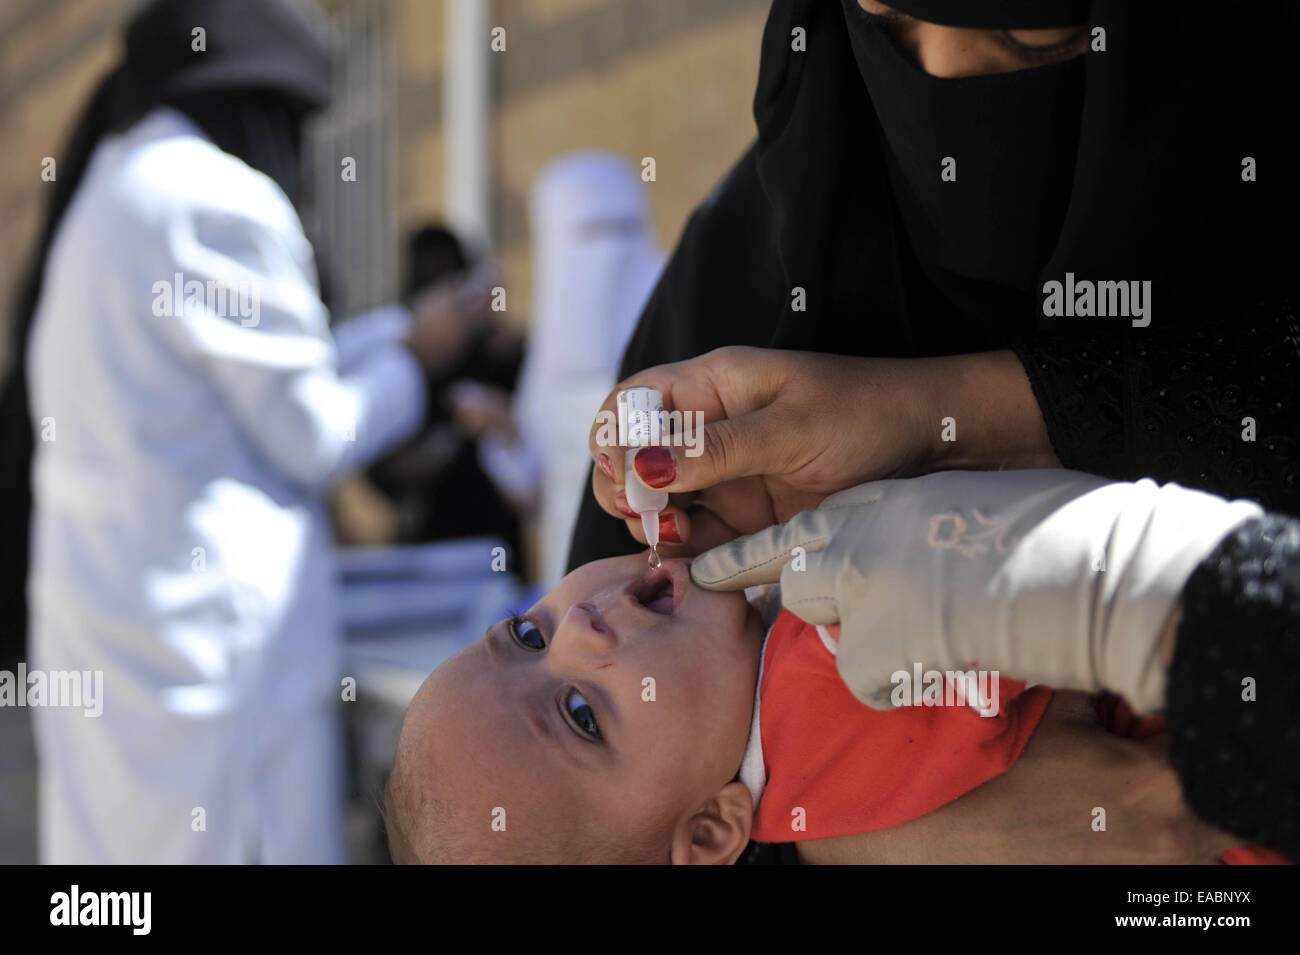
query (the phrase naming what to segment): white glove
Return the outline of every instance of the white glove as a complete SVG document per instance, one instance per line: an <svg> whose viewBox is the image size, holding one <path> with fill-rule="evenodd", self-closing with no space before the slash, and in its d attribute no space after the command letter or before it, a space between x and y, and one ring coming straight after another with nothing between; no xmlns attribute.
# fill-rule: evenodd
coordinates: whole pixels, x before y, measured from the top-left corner
<svg viewBox="0 0 1300 955"><path fill-rule="evenodd" d="M788 522L713 549L695 559L691 569L696 584L711 590L732 590L780 580L783 605L810 624L842 623L836 664L847 686L863 703L888 710L892 676L896 671L982 669L1063 688L1119 692L1140 712L1163 708L1166 672L1158 657L1159 639L1190 573L1230 530L1263 512L1258 505L1146 480L1123 484L1063 469L998 472L953 471L913 479L872 482L832 495L816 510L800 513Z"/></svg>

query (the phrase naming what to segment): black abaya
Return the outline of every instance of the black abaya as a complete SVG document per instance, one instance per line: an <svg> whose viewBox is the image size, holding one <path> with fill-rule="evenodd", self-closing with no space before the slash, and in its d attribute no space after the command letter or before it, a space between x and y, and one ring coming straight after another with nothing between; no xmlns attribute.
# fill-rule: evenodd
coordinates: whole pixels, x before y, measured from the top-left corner
<svg viewBox="0 0 1300 955"><path fill-rule="evenodd" d="M1276 4L1239 19L1216 3L1164 5L1098 0L1088 5L1087 25L1105 29L1106 50L1085 52L1083 95L1069 196L1054 243L1032 283L1016 287L989 280L969 295L936 277L936 253L903 218L915 212L899 200L873 98L888 98L896 90L871 86L853 53L856 1L776 0L766 25L755 109L758 140L693 214L625 352L619 377L731 344L883 357L914 357L1012 348L1025 367L1057 455L1065 465L1125 480L1149 475L1300 514L1300 454L1294 429L1300 351L1295 314L1296 190L1286 117L1295 110L1288 49L1296 37L1295 3ZM1152 282L1152 321L1144 328L1121 319L1047 318L1042 309L1043 283L1071 272L1079 279ZM621 521L603 513L588 490L579 511L569 565L639 549ZM806 311L791 310L793 288L803 287ZM935 10L998 6L970 1L958 7L933 0ZM796 26L806 30L806 50L791 49ZM989 242L998 243L1001 222L988 222ZM1247 156L1255 161L1256 179L1243 179Z"/></svg>

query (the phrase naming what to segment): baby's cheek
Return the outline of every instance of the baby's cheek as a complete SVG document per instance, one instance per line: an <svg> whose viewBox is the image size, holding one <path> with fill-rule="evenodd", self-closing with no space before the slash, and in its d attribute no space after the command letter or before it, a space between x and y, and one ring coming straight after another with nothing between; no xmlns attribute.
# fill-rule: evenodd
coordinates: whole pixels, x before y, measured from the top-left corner
<svg viewBox="0 0 1300 955"><path fill-rule="evenodd" d="M639 736L647 750L672 749L688 744L698 732L698 714L702 689L691 670L660 665L648 669L638 678L635 719Z"/></svg>
<svg viewBox="0 0 1300 955"><path fill-rule="evenodd" d="M680 747L701 747L718 738L719 731L733 723L735 714L740 713L747 722L752 710L756 660L737 651L732 641L723 639L718 631L724 628L718 621L711 621L708 627L696 626L689 632L658 633L651 635L647 643L665 649L672 648L673 653L659 653L640 661L640 668L635 673L635 696L639 724L646 732Z"/></svg>

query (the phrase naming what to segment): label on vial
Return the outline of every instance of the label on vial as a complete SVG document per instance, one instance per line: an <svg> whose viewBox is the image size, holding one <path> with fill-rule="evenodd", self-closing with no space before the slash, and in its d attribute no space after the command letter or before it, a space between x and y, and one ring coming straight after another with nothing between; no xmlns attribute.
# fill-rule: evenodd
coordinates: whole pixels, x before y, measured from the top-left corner
<svg viewBox="0 0 1300 955"><path fill-rule="evenodd" d="M617 397L619 440L621 447L640 447L660 444L660 440L663 409L661 394L655 389L644 386L622 390Z"/></svg>

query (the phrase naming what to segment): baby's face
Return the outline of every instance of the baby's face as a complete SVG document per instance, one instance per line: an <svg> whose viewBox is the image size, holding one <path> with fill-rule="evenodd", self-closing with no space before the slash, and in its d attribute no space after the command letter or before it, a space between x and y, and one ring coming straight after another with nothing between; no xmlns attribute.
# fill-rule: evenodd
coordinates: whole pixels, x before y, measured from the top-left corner
<svg viewBox="0 0 1300 955"><path fill-rule="evenodd" d="M398 750L404 789L423 786L436 819L437 838L458 843L471 857L488 859L572 861L571 847L604 843L611 861L638 846L650 846L648 861L668 861L671 840L731 782L740 764L749 730L762 636L762 622L740 593L707 592L692 584L686 560L669 560L649 574L644 554L593 562L572 572L522 617L495 624L484 637L435 670L420 688L408 712ZM403 820L408 839L423 858L420 811Z"/></svg>

